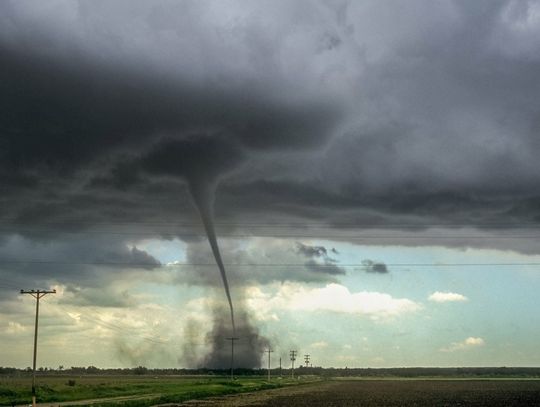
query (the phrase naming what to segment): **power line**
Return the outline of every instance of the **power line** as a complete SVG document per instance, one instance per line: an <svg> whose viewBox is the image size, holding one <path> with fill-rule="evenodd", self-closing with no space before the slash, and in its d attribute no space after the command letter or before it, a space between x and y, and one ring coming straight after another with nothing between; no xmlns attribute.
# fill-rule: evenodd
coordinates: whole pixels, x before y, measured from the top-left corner
<svg viewBox="0 0 540 407"><path fill-rule="evenodd" d="M108 329L121 333L126 333L126 331L130 331L129 333L130 337L136 336L141 339L145 341L153 343L154 344L167 345L171 342L164 341L160 338L155 336L146 335L142 335L134 332L137 328L118 325L111 322L101 320L101 319L87 315L79 315L79 317L88 321L96 324ZM55 303L55 306L69 313L70 311L67 307L60 305L62 304ZM206 346L211 342L207 341L206 343L199 343L194 345ZM92 312L103 318L105 316L94 310ZM176 335L185 338L193 338L192 336L184 335ZM49 292L52 293L56 293L56 289ZM31 291L27 293L33 293Z"/></svg>
<svg viewBox="0 0 540 407"><path fill-rule="evenodd" d="M219 232L221 238L243 239L254 238L288 238L330 240L377 240L420 239L483 239L495 239L499 240L510 239L539 239L540 235L506 235L502 234L492 235L440 235L426 234L404 235L395 234L393 235L350 235L345 233L341 235L308 234L290 233L285 234L273 233L268 232L264 234L260 233L242 234L226 232ZM192 233L180 232L172 230L128 231L120 231L82 230L78 231L57 229L12 229L0 228L0 232L6 232L16 234L24 233L29 234L49 234L53 233L62 234L90 235L131 236L148 236L148 234L164 234L187 238L205 237L205 233L201 229L200 233Z"/></svg>
<svg viewBox="0 0 540 407"><path fill-rule="evenodd" d="M142 340L154 344L167 345L171 342L162 340L162 338L154 336L148 335L142 335L134 332L136 328L118 325L89 315L80 315L80 318L84 319L88 321L99 325L105 328L124 334L128 331L130 336L131 337L135 336ZM68 312L67 308L58 304L56 305ZM94 310L93 313L99 315L97 316L103 317L103 315L98 312ZM195 345L206 346L209 342L205 343L197 344ZM183 338L188 338L184 334Z"/></svg>
<svg viewBox="0 0 540 407"><path fill-rule="evenodd" d="M14 284L8 283L4 281L3 280L0 284L0 288L4 288L10 290L18 290L19 288L20 287Z"/></svg>
<svg viewBox="0 0 540 407"><path fill-rule="evenodd" d="M266 227L310 227L333 228L341 227L346 228L356 227L369 228L412 228L416 229L440 227L453 227L457 228L462 227L540 227L540 222L535 221L527 222L462 222L458 221L454 222L430 222L408 223L384 223L345 221L333 221L317 222L309 221L305 222L299 221L282 222L276 221L269 222L253 221L223 221L217 220L213 223L217 226L243 226ZM64 217L58 216L55 220L46 222L50 225L101 225L105 224L110 225L145 225L187 226L200 226L200 222L196 221L176 221L167 220L159 221L133 220L129 221L111 220L104 221L100 220L90 221L86 218ZM22 224L19 219L15 218L0 219L0 225L4 224L17 226Z"/></svg>
<svg viewBox="0 0 540 407"><path fill-rule="evenodd" d="M113 330L117 332L125 334L127 329L133 331L133 328L126 327L122 327L91 317L85 315L81 317L91 322L95 323L104 327L110 330ZM147 342L154 344L164 345L168 345L170 343L159 339L155 339L152 337L143 336L139 334L137 337ZM131 333L130 336L134 336Z"/></svg>
<svg viewBox="0 0 540 407"><path fill-rule="evenodd" d="M150 266L154 267L162 265L159 263L141 263L119 262L102 262L98 261L94 262L83 262L52 260L32 259L27 260L0 260L0 264L6 265L37 264L71 265L79 266L86 265L107 265L112 266L114 265L125 266L129 265L142 267L143 266Z"/></svg>
<svg viewBox="0 0 540 407"><path fill-rule="evenodd" d="M80 266L84 265L93 266L123 266L144 267L163 268L186 267L216 267L215 263L176 263L172 264L150 263L124 262L76 262L48 260L0 260L0 264L8 265L11 264L17 265L24 264L48 264L72 266ZM387 266L392 267L460 267L507 266L511 267L540 266L540 262L487 262L485 263L383 263ZM238 263L223 263L228 267L305 267L309 266L326 267L366 267L365 263L336 263L307 264L305 263L260 263L256 264Z"/></svg>
<svg viewBox="0 0 540 407"><path fill-rule="evenodd" d="M123 334L128 334L130 338L136 337L146 342L158 345L168 345L171 343L169 341L165 341L160 338L155 336L143 335L135 332L135 328L122 325L115 324L89 315L79 315L79 318L91 323L96 324L100 326L109 330L117 332ZM204 343L190 343L190 345L207 346L211 341L207 341ZM69 313L70 311L65 307L57 303L55 305L62 310ZM103 317L103 315L98 312L94 310L93 313L99 316ZM182 336L182 338L187 338L187 336Z"/></svg>
<svg viewBox="0 0 540 407"><path fill-rule="evenodd" d="M135 336L144 341L154 344L164 345L168 345L171 343L169 341L165 341L158 337L154 336L146 335L142 335L134 332L137 328L118 325L111 322L101 320L101 319L87 315L79 315L79 318L101 326L107 329L120 333L124 334L129 333L130 338ZM209 344L209 341L203 343L194 343L190 342L190 345L205 346ZM55 305L64 311L69 312L68 308L57 303ZM185 335L176 335L183 338L192 338L192 337ZM94 310L93 312L99 316L103 317L103 315L98 312ZM56 292L54 289L50 292ZM80 332L76 334L81 335ZM32 294L32 291L28 292ZM91 338L95 339L94 337Z"/></svg>

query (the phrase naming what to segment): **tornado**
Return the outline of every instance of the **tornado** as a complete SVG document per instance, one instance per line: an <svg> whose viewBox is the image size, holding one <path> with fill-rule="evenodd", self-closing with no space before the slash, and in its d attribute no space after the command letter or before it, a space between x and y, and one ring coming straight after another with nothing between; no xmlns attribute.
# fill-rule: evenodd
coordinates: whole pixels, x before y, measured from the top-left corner
<svg viewBox="0 0 540 407"><path fill-rule="evenodd" d="M188 182L189 189L195 204L199 212L214 258L219 269L227 299L229 305L230 315L233 333L233 337L236 330L235 326L234 309L226 272L220 252L215 231L213 219L213 207L215 186L196 182Z"/></svg>
<svg viewBox="0 0 540 407"><path fill-rule="evenodd" d="M199 213L214 257L220 272L229 307L233 333L236 331L233 305L226 271L221 256L215 231L213 214L215 190L222 177L239 166L243 160L243 151L234 141L222 134L201 134L195 133L184 138L164 138L142 159L141 166L147 173L168 176L178 176L185 180L194 204Z"/></svg>

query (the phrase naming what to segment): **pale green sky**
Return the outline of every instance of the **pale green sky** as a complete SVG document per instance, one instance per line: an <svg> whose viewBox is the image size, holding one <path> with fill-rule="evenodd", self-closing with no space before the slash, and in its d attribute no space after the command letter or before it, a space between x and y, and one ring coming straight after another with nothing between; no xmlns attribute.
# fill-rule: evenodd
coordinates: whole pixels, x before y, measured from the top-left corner
<svg viewBox="0 0 540 407"><path fill-rule="evenodd" d="M237 297L242 293L255 325L273 344L276 362L280 354L285 362L289 349L310 354L314 365L342 367L441 366L538 366L540 361L537 339L540 335L540 317L536 311L537 293L540 289L540 274L531 266L392 266L393 264L482 263L538 263L540 258L507 251L432 247L367 246L331 241L305 241L304 244L332 247L340 254L332 254L339 264L359 264L367 258L388 264L389 273L368 273L357 267L346 267L347 274L338 276L334 282L273 281L262 284L250 284L235 291ZM224 293L219 285L214 288L182 283L183 269L172 268L166 272L141 271L111 282L111 290L128 301L121 306L101 307L76 303L61 284L53 284L59 293L42 299L39 345L39 365L55 367L62 365L132 366L140 364L159 367L183 365L182 348L186 342L187 324L196 321L199 331L190 341L201 355L205 352L205 335L211 327L210 305L216 301L223 301ZM1 313L1 365L22 367L31 363L34 303L30 297L13 294L12 305L20 308L18 316ZM163 262L185 261L185 243L153 240L137 244ZM248 251L253 248L247 239L239 244ZM282 241L278 244L294 247L295 241ZM81 344L86 344L85 352L81 354ZM238 273L253 272L246 268Z"/></svg>

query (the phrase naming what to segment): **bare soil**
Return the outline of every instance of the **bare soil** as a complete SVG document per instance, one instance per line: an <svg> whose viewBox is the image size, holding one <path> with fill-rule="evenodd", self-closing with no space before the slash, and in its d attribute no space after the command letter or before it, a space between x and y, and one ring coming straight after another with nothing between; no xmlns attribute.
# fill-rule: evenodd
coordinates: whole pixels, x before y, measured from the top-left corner
<svg viewBox="0 0 540 407"><path fill-rule="evenodd" d="M329 407L338 406L361 406L365 407L378 406L409 406L422 407L445 406L501 407L524 406L540 406L540 381L536 380L346 380L328 381L328 382L263 391L252 393L214 398L203 400L195 400L181 404L179 406L200 407L209 407L220 406L229 407L252 406L266 407L289 406Z"/></svg>

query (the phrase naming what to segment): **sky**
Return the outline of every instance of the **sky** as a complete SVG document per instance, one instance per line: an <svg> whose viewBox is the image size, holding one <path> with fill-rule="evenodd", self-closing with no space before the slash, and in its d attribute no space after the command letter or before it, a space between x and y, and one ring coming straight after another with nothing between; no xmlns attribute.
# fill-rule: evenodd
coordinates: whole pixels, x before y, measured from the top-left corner
<svg viewBox="0 0 540 407"><path fill-rule="evenodd" d="M236 364L245 367L265 367L264 349L273 348L272 365L289 367L289 350L310 355L314 367L478 366L540 366L540 317L536 311L540 274L540 1L419 1L276 1L4 0L0 6L0 366L31 366L35 300L19 290L57 289L40 301L38 366L159 367L229 367L229 336L239 336ZM224 282L229 286L233 317L229 308ZM224 275L216 265L216 254L223 260Z"/></svg>

